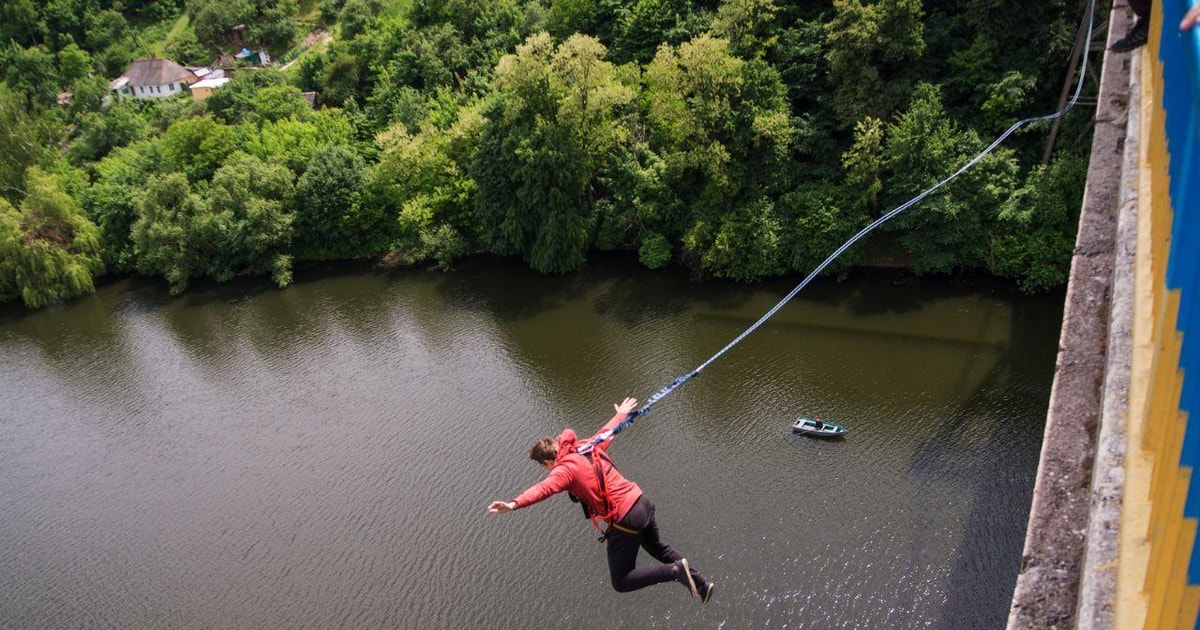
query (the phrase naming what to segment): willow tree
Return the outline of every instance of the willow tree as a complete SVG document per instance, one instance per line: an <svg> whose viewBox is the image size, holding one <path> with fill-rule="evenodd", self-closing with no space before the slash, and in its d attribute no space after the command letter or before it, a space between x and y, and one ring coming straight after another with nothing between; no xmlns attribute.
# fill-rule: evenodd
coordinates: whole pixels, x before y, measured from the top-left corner
<svg viewBox="0 0 1200 630"><path fill-rule="evenodd" d="M89 293L94 290L93 278L103 270L100 254L100 232L84 215L78 204L64 191L58 178L35 167L26 174L27 195L18 209L0 197L0 301L20 298L28 307L36 308L61 300Z"/></svg>

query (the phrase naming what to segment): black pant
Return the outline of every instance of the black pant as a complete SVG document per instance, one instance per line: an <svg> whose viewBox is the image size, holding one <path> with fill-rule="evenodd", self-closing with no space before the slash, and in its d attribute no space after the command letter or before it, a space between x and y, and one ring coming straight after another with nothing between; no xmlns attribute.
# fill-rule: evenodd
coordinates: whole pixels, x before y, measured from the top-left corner
<svg viewBox="0 0 1200 630"><path fill-rule="evenodd" d="M639 534L629 534L613 528L607 543L607 556L613 588L619 592L633 591L654 584L676 580L673 564L684 557L672 547L661 542L655 518L655 505L643 494L618 524L628 529L636 530ZM639 547L646 550L649 554L663 564L635 567Z"/></svg>
<svg viewBox="0 0 1200 630"><path fill-rule="evenodd" d="M1149 20L1151 11L1152 0L1128 0L1128 4L1136 16L1140 19Z"/></svg>

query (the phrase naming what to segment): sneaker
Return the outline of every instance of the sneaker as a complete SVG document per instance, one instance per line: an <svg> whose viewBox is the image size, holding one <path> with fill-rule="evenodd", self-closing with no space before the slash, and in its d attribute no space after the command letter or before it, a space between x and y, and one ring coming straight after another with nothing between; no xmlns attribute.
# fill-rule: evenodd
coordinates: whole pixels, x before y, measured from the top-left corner
<svg viewBox="0 0 1200 630"><path fill-rule="evenodd" d="M1134 26L1129 30L1125 37L1112 44L1109 48L1110 51L1121 53L1133 50L1146 44L1148 40L1149 30L1149 24L1147 19L1138 19Z"/></svg>
<svg viewBox="0 0 1200 630"><path fill-rule="evenodd" d="M692 576L687 559L682 559L674 563L676 568L676 579L688 589L691 597L696 597L697 593L697 588Z"/></svg>
<svg viewBox="0 0 1200 630"><path fill-rule="evenodd" d="M693 569L691 572L691 576L694 582L697 586L697 594L701 597L702 603L708 603L712 596L715 584L706 578L697 571Z"/></svg>

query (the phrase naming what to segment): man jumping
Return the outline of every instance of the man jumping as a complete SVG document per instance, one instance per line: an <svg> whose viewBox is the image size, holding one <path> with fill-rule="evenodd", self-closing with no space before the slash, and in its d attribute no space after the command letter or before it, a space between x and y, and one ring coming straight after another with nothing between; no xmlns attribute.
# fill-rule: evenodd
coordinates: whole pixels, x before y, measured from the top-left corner
<svg viewBox="0 0 1200 630"><path fill-rule="evenodd" d="M566 489L572 499L583 503L585 513L603 533L608 545L607 556L613 588L619 592L628 592L663 582L676 581L684 585L694 598L698 594L704 604L711 600L716 585L694 569L677 550L661 542L655 518L655 506L636 483L628 480L616 469L606 451L612 438L597 443L589 455L580 455L576 449L579 444L575 431L567 427L556 438L542 437L530 448L530 458L550 471L545 479L530 487L511 501L493 501L488 508L489 513L501 514L529 506ZM635 398L629 397L619 404L614 404L616 414L598 431L598 435L620 424L638 406ZM663 564L635 567L639 546ZM607 527L600 527L601 520Z"/></svg>

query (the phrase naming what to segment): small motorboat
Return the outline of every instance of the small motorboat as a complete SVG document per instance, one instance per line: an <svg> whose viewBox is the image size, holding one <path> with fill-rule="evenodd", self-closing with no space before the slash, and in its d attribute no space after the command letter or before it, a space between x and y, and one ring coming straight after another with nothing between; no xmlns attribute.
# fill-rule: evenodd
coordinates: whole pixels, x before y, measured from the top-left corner
<svg viewBox="0 0 1200 630"><path fill-rule="evenodd" d="M837 437L846 434L846 428L840 425L824 422L819 419L804 417L799 417L794 423L792 429L794 433L804 434L819 437Z"/></svg>

